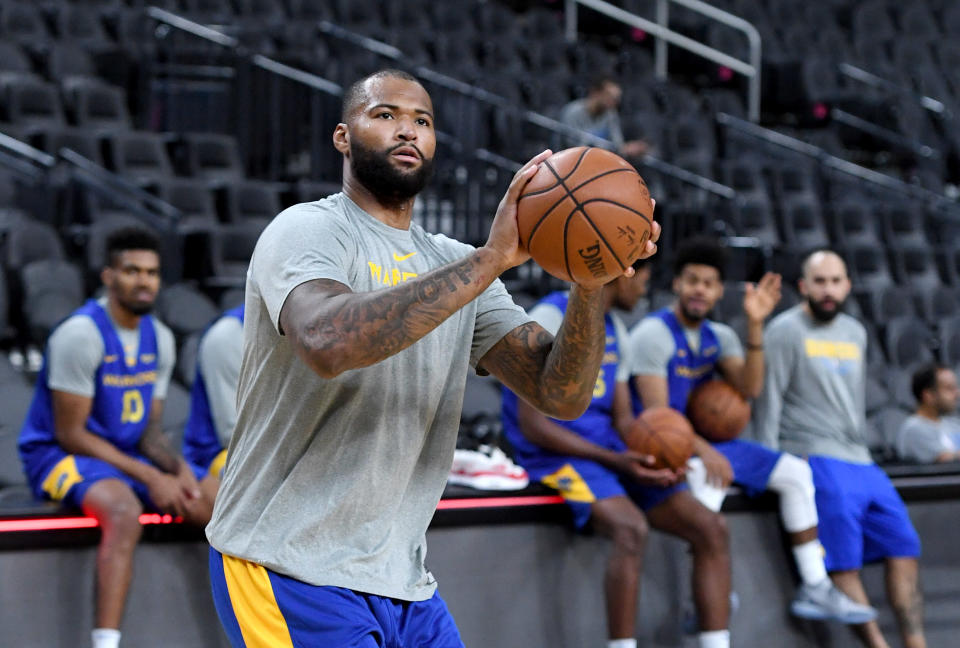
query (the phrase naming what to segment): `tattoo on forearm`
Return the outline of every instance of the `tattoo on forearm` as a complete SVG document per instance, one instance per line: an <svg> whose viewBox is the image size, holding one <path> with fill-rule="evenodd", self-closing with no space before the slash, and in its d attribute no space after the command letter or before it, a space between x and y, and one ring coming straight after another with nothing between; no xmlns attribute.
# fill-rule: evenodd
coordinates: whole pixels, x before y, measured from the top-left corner
<svg viewBox="0 0 960 648"><path fill-rule="evenodd" d="M306 320L295 333L296 342L308 354L342 347L349 348L354 366L368 366L394 354L409 346L434 329L451 315L482 292L495 277L484 274L474 256L469 256L455 263L433 271L419 278L388 290L362 294L332 315L301 319ZM331 282L318 281L305 284L302 289L329 293ZM476 288L472 291L463 289L471 286Z"/></svg>
<svg viewBox="0 0 960 648"><path fill-rule="evenodd" d="M171 446L169 440L163 432L159 424L151 423L144 432L139 444L141 452L159 468L165 472L173 474L177 473L179 469L178 455Z"/></svg>
<svg viewBox="0 0 960 648"><path fill-rule="evenodd" d="M563 324L555 340L540 327L532 323L517 328L511 333L510 347L515 351L500 358L501 374L510 376L510 382L515 391L527 396L531 403L544 409L545 405L579 401L593 392L604 348L604 323L603 309L598 296L577 297L575 290L569 302Z"/></svg>

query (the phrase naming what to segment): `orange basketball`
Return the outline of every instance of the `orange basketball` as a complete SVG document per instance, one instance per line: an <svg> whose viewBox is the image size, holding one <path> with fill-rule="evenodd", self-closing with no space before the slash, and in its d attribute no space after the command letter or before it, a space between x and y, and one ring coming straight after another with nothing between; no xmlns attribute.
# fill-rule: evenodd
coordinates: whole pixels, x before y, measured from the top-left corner
<svg viewBox="0 0 960 648"><path fill-rule="evenodd" d="M620 275L638 259L650 235L653 216L653 207L647 186L632 165L614 153L599 148L577 147L558 152L547 159L524 188L518 202L518 221L521 244L544 270L557 278L586 285L603 284Z"/></svg>
<svg viewBox="0 0 960 648"><path fill-rule="evenodd" d="M746 399L732 386L724 380L712 380L699 385L690 395L687 407L687 414L696 431L709 440L717 442L727 441L737 438L750 420L751 408Z"/></svg>
<svg viewBox="0 0 960 648"><path fill-rule="evenodd" d="M654 468L669 468L675 470L685 465L687 461L693 453L694 438L695 432L687 418L672 408L666 407L654 407L643 411L636 419L628 432L625 444L633 451L653 456L655 460Z"/></svg>

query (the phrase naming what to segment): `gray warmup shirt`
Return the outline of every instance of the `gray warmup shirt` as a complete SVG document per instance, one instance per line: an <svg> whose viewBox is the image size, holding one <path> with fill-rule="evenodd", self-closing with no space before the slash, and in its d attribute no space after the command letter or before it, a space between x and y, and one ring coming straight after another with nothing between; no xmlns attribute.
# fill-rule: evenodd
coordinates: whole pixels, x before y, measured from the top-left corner
<svg viewBox="0 0 960 648"><path fill-rule="evenodd" d="M658 317L647 316L636 324L630 332L629 339L632 361L630 375L646 375L666 377L668 366L676 353L676 343L672 333L663 320ZM707 319L707 323L717 337L720 349L718 360L730 357L744 357L742 344L736 332L730 326ZM684 335L692 351L699 352L700 344L700 327L691 329L684 327Z"/></svg>
<svg viewBox="0 0 960 648"><path fill-rule="evenodd" d="M612 141L615 148L619 149L624 142L619 115L615 110L608 110L596 116L590 114L587 108L587 99L580 99L569 103L562 109L559 121L568 126L582 130L599 137ZM568 138L567 146L581 146L585 145L596 146L596 142L589 141L585 138L578 140L574 138Z"/></svg>
<svg viewBox="0 0 960 648"><path fill-rule="evenodd" d="M765 445L798 455L823 455L854 463L866 464L873 463L866 445L865 386L866 330L855 318L843 313L827 324L814 321L800 304L775 317L765 331L765 387L755 403L754 429L758 439Z"/></svg>
<svg viewBox="0 0 960 648"><path fill-rule="evenodd" d="M97 387L96 373L103 360L105 348L99 329L93 319L85 315L73 315L60 324L50 336L47 347L48 389L93 398ZM174 333L154 316L153 319L157 342L157 378L152 396L156 400L165 400L176 357ZM118 336L128 358L137 358L139 343L139 329L127 329L120 326L114 321L107 307L107 298L102 298L97 301L104 309Z"/></svg>
<svg viewBox="0 0 960 648"><path fill-rule="evenodd" d="M226 316L220 318L204 335L200 342L198 352L199 366L209 403L211 415L218 440L223 448L228 446L236 421L236 398L243 344L243 325L236 317Z"/></svg>
<svg viewBox="0 0 960 648"><path fill-rule="evenodd" d="M439 235L429 234L413 223L408 231L390 227L364 212L342 193L320 201L292 206L276 217L261 235L252 257L246 291L243 356L238 392L238 418L207 538L215 549L314 585L335 586L409 601L429 599L436 589L435 578L425 569L425 534L443 490L452 463L467 371L506 333L531 320L515 305L499 280L414 345L370 367L349 370L330 380L320 377L295 356L292 344L279 333L279 316L285 299L296 286L314 279L336 280L356 292L374 291L398 284L469 255L474 248Z"/></svg>
<svg viewBox="0 0 960 648"><path fill-rule="evenodd" d="M936 422L917 415L912 415L906 419L899 430L896 442L897 454L903 459L926 463L934 463L939 455L946 452L956 452L960 447L960 423L957 419L943 418Z"/></svg>

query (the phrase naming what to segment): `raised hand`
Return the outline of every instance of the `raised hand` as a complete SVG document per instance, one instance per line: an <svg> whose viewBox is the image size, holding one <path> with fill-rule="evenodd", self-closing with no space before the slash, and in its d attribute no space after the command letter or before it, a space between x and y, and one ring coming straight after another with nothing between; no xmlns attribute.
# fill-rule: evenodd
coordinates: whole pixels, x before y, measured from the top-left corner
<svg viewBox="0 0 960 648"><path fill-rule="evenodd" d="M743 307L748 320L761 321L765 320L772 312L781 299L781 275L768 271L757 284L747 283L744 296Z"/></svg>

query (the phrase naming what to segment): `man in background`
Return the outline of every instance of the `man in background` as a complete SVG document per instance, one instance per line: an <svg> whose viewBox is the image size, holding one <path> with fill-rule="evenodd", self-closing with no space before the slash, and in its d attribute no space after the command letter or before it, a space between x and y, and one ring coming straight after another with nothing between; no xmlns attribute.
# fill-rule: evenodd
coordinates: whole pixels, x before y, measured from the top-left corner
<svg viewBox="0 0 960 648"><path fill-rule="evenodd" d="M642 156L647 150L647 143L641 140L625 141L618 112L622 95L621 85L609 76L599 76L590 82L587 97L569 102L561 111L559 121L572 128L612 142L615 152L626 158ZM596 146L596 143L585 137L575 138L571 133L566 140L566 146Z"/></svg>
<svg viewBox="0 0 960 648"><path fill-rule="evenodd" d="M191 407L183 439L184 455L200 482L200 488L211 501L215 498L226 459L226 449L232 436L237 416L236 396L242 355L244 306L240 305L225 312L203 335L199 343L197 369L191 392Z"/></svg>
<svg viewBox="0 0 960 648"><path fill-rule="evenodd" d="M808 458L814 481L821 542L825 552L826 568L837 587L859 604L869 603L860 576L862 565L884 560L888 598L898 621L903 647L926 648L918 570L920 541L903 502L887 475L872 460L866 442L865 385L867 332L861 323L841 310L852 288L844 261L833 251L819 250L808 255L802 263L799 290L805 301L773 318L765 333L766 381L755 411L755 432L766 445ZM890 648L875 619L853 626L863 644L872 648Z"/></svg>
<svg viewBox="0 0 960 648"><path fill-rule="evenodd" d="M904 421L897 436L896 451L901 458L922 463L934 463L960 461L960 422L949 416L956 413L960 391L954 371L940 364L932 364L919 369L912 377L912 391L918 403L915 413Z"/></svg>

